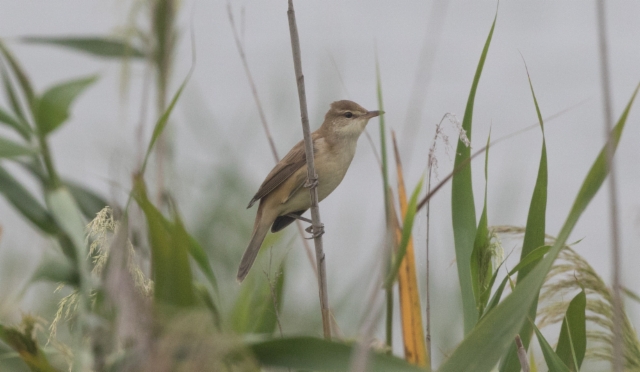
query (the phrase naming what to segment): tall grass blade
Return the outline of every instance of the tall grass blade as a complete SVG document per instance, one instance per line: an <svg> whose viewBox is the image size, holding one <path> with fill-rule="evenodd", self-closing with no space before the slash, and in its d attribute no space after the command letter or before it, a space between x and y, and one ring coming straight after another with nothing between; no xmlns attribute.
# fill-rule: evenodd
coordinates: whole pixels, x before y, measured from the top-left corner
<svg viewBox="0 0 640 372"><path fill-rule="evenodd" d="M391 221L391 208L390 203L391 199L391 195L388 176L388 160L386 146L386 134L383 97L380 73L379 62L376 54L376 88L378 104L378 108L381 113L379 117L379 124L381 147L382 174L383 188L383 194L385 209L386 232L385 239L385 243L388 244L392 241L390 236L393 232ZM388 287L386 289L386 307L385 324L386 344L391 348L393 344L393 290ZM391 262L391 248L386 258ZM390 266L386 266L390 270Z"/></svg>
<svg viewBox="0 0 640 372"><path fill-rule="evenodd" d="M464 323L464 334L470 333L477 321L478 317L473 290L470 268L470 262L476 234L476 219L474 199L472 187L472 179L471 166L466 166L454 175L452 181L452 218L458 274L462 296ZM493 34L497 17L496 13L479 61L468 99L462 125L468 139L471 140L473 107L477 89ZM455 169L470 158L470 147L462 141L458 141L454 166Z"/></svg>
<svg viewBox="0 0 640 372"><path fill-rule="evenodd" d="M510 295L483 319L458 347L441 367L439 371L474 371L479 372L488 371L495 366L501 356L510 344L525 320L532 304L537 296L546 276L573 229L579 218L595 195L606 178L608 172L606 164L606 146L600 153L586 177L555 243L547 255L520 283ZM619 120L612 132L613 146L617 147L630 110L638 91L637 87Z"/></svg>
<svg viewBox="0 0 640 372"><path fill-rule="evenodd" d="M485 308L487 303L488 297L482 295L488 290L490 290L493 283L492 266L492 253L490 244L491 236L488 228L487 205L488 173L488 163L491 137L489 133L486 146L485 157L485 167L484 171L485 179L485 191L484 196L483 209L476 233L470 264L471 278L477 311L479 315L483 314Z"/></svg>
<svg viewBox="0 0 640 372"><path fill-rule="evenodd" d="M546 143L544 129L544 124L528 70L525 62L525 67L531 92L540 126L542 134L542 147L537 178L530 204L521 255L522 260L534 249L545 244L545 230L548 176L547 171L547 158ZM520 370L520 367L517 356L516 348L512 345L509 350L506 358L504 358L501 367L501 372L516 372ZM531 322L525 322L519 333L525 349L528 349L532 333ZM537 308L538 296L536 296L529 312L529 318L535 319ZM526 276L533 267L533 266L521 270L518 274L518 281L516 284Z"/></svg>
<svg viewBox="0 0 640 372"><path fill-rule="evenodd" d="M570 372L569 368L565 365L561 358L557 355L544 337L537 327L533 323L532 327L534 330L538 339L545 361L550 372Z"/></svg>
<svg viewBox="0 0 640 372"><path fill-rule="evenodd" d="M52 37L41 36L37 37L25 37L21 39L24 43L41 44L65 47L99 57L114 58L144 58L146 54L133 46L125 40L112 37Z"/></svg>
<svg viewBox="0 0 640 372"><path fill-rule="evenodd" d="M571 301L565 315L562 325L556 353L568 368L575 372L579 371L586 352L587 337L586 334L586 295L583 289Z"/></svg>

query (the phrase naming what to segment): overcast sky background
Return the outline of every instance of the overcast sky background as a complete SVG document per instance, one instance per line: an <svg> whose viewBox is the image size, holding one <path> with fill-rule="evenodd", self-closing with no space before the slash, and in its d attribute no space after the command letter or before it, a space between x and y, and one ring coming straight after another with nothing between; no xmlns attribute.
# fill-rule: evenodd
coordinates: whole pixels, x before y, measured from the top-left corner
<svg viewBox="0 0 640 372"><path fill-rule="evenodd" d="M295 2L312 130L318 127L331 101L348 98L371 110L377 109L375 77L376 50L380 64L387 126L397 132L402 149L407 187L412 188L423 174L435 127L445 113L454 113L461 121L472 79L496 10L496 1L301 1ZM522 57L526 60L543 116L549 116L584 102L546 125L549 171L547 233L557 235L588 170L604 143L595 7L594 1L555 1L521 2L501 1L495 32L475 101L472 148L483 147L490 129L495 139L537 122ZM122 203L139 148L134 134L139 115L143 65L132 65L129 90L124 101L120 93L122 65L56 48L21 44L15 38L28 35L111 35L126 25L131 1L22 1L0 0L0 37L7 40L39 91L62 80L98 73L102 78L75 103L71 120L51 137L51 146L59 173L101 191L105 195ZM225 1L183 1L178 22L181 30L171 91L175 91L191 65L190 27L194 30L197 59L195 71L172 119L171 133L175 141L175 176L170 185L188 221L194 222L211 179L202 179L225 163L236 164L248 181L247 202L274 164L232 36ZM331 297L340 298L354 291L352 311L363 311L382 237L384 212L380 174L370 145L363 136L349 172L339 189L320 205L327 232L324 237ZM286 1L253 1L233 1L237 24L244 7L243 34L247 57L281 157L302 137L286 13ZM493 147L490 153L488 207L489 225L524 225L538 166L541 143L540 131L535 129ZM640 102L633 108L617 154L624 284L638 292L640 252L640 174L638 146L640 142ZM640 2L611 0L607 1L613 109L616 121L640 79ZM432 236L435 332L446 333L452 317L448 305L459 302L450 213L450 187L445 187L432 202ZM583 240L575 247L608 283L611 279L606 186L601 190L579 221L569 241ZM35 235L6 202L0 198L1 260L34 266L49 243ZM317 302L316 284L298 242L292 251L298 282L288 285L285 312ZM481 159L473 163L474 187L479 216L484 185ZM414 230L420 273L424 273L424 215ZM453 149L447 154L440 142L438 176L443 177L452 169ZM349 316L337 312L338 323L352 336L359 326L340 323ZM379 147L378 120L372 120L367 130ZM632 319L638 324L638 307L627 300ZM236 207L252 219L255 212L240 204ZM17 319L19 312L0 313L6 319ZM447 134L455 141L455 130L448 124Z"/></svg>

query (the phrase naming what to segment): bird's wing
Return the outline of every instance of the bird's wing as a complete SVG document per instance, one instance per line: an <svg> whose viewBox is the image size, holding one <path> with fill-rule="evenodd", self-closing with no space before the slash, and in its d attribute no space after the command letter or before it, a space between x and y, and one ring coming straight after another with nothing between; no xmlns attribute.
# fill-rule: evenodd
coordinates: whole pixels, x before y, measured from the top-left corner
<svg viewBox="0 0 640 372"><path fill-rule="evenodd" d="M257 201L265 197L266 196L301 168L306 165L306 156L304 146L304 142L300 140L290 151L272 170L268 175L260 187L258 191L249 203L248 208L249 208Z"/></svg>

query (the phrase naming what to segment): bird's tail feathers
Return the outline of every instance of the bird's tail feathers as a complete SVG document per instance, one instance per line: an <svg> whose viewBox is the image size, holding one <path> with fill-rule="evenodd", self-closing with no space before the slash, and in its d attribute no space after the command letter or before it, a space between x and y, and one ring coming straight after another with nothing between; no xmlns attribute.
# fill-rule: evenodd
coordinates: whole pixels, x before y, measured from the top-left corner
<svg viewBox="0 0 640 372"><path fill-rule="evenodd" d="M262 244L269 230L271 223L265 223L261 221L261 214L259 210L251 240L243 255L237 274L237 280L240 284L244 280L252 266L258 254Z"/></svg>

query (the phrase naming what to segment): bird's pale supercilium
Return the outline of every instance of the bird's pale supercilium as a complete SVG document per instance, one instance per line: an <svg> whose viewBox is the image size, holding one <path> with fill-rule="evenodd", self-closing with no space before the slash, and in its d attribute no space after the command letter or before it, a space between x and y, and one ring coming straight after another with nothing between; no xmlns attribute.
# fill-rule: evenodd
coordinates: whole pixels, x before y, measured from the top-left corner
<svg viewBox="0 0 640 372"><path fill-rule="evenodd" d="M304 142L300 141L289 152L270 172L250 202L248 208L259 200L259 205L250 242L243 255L237 274L237 281L242 282L248 273L269 230L276 232L282 230L296 219L287 215L301 215L312 205L309 190L303 186L307 180L307 169ZM379 115L380 111L368 111L356 103L348 100L340 100L332 103L320 128L312 133L315 169L318 176L317 192L320 201L327 197L340 183L344 177L354 156L358 139L370 119Z"/></svg>

